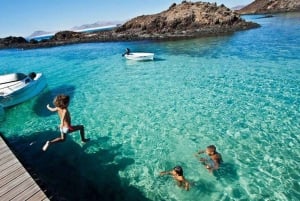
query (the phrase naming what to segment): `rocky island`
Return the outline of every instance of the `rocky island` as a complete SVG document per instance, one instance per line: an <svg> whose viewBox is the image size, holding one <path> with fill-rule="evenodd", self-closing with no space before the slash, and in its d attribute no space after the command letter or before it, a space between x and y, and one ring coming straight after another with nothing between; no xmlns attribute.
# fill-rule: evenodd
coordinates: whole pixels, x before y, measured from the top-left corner
<svg viewBox="0 0 300 201"><path fill-rule="evenodd" d="M293 12L300 11L300 1L298 0L255 0L255 1L239 10L238 9L238 13L243 14L270 14L286 12Z"/></svg>
<svg viewBox="0 0 300 201"><path fill-rule="evenodd" d="M185 38L192 38L204 36L221 35L232 33L236 31L244 30L259 27L258 24L251 22L247 22L236 12L231 10L223 5L217 6L217 3L193 2L182 1L182 4L173 4L166 10L160 13L152 15L145 15L139 16L130 20L114 30L89 33L83 33L68 31L58 32L53 37L48 40L37 41L33 40L28 41L24 38L11 36L6 38L0 39L0 49L13 48L20 48L25 49L56 46L61 45L78 43L91 42L118 41L147 40L171 40Z"/></svg>

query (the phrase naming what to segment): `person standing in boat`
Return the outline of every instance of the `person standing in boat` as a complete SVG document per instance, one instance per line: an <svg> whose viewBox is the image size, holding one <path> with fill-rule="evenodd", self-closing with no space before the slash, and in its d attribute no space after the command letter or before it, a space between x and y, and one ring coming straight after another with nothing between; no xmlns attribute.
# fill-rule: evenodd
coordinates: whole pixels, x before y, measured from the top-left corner
<svg viewBox="0 0 300 201"><path fill-rule="evenodd" d="M49 104L47 104L47 109L51 111L52 112L57 112L59 116L60 120L60 125L59 125L61 136L54 139L50 141L47 141L43 147L43 151L46 151L50 145L56 143L65 141L66 137L66 134L71 133L75 131L80 131L81 140L82 142L86 142L89 140L85 138L84 126L82 125L71 126L71 117L69 112L68 109L70 98L68 95L61 94L61 95L56 96L53 102L53 104L56 106L51 108Z"/></svg>
<svg viewBox="0 0 300 201"><path fill-rule="evenodd" d="M126 52L121 55L123 56L131 54L130 53L130 49L128 48L126 48Z"/></svg>

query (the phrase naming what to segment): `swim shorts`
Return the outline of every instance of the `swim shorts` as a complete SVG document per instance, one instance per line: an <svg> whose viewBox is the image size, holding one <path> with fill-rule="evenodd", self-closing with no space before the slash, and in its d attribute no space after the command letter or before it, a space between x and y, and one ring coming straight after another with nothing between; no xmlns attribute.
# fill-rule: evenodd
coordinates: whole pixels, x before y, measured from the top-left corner
<svg viewBox="0 0 300 201"><path fill-rule="evenodd" d="M68 127L64 127L60 128L60 132L66 134L70 131L73 131L74 129L73 130L72 126Z"/></svg>

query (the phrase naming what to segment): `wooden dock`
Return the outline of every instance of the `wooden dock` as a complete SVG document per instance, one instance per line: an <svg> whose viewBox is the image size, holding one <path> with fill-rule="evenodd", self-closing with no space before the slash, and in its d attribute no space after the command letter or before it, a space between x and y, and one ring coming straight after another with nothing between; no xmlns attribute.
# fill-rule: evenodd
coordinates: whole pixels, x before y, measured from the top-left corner
<svg viewBox="0 0 300 201"><path fill-rule="evenodd" d="M0 200L7 201L50 201L45 194L30 175L23 166L10 149L0 135Z"/></svg>

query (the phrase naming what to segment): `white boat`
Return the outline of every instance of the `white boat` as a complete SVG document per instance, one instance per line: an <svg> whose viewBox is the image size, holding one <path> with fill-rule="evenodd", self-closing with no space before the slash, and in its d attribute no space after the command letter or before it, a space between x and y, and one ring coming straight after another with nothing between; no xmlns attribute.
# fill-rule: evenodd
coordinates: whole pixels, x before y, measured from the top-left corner
<svg viewBox="0 0 300 201"><path fill-rule="evenodd" d="M122 54L123 57L124 55L126 59L140 61L154 60L154 53L138 52L130 52L132 51L128 48L127 47L125 53Z"/></svg>
<svg viewBox="0 0 300 201"><path fill-rule="evenodd" d="M46 86L46 80L42 74L43 73L35 73L33 72L27 75L26 75L22 73L15 73L3 75L0 75L0 106L4 107L9 107L14 105L19 104L30 99L40 93Z"/></svg>
<svg viewBox="0 0 300 201"><path fill-rule="evenodd" d="M130 60L143 61L150 60L154 60L154 53L137 52L131 52L133 53L129 53L124 55L125 57L126 58Z"/></svg>

